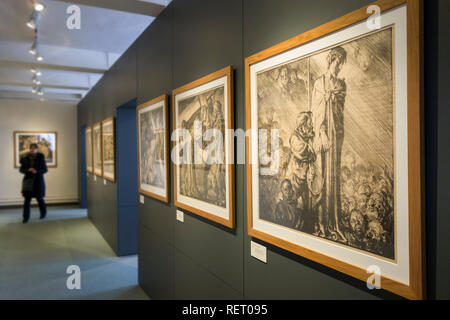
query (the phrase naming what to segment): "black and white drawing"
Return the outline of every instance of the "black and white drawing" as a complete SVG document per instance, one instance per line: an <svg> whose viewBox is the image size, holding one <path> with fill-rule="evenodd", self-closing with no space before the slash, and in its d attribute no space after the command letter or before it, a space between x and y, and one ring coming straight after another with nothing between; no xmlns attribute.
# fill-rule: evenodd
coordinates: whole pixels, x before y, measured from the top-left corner
<svg viewBox="0 0 450 320"><path fill-rule="evenodd" d="M226 177L224 152L222 152L222 159L221 163L214 163L208 164L206 160L217 150L205 150L210 141L201 141L202 159L201 163L195 163L193 151L190 155L191 159L190 163L180 165L180 194L186 196L191 197L224 208L226 207ZM194 138L194 126L201 126L201 135L203 136L207 130L212 129L218 130L221 134L222 141L219 142L223 147L225 134L224 86L211 89L183 100L179 101L178 110L179 110L178 125L189 132L190 136ZM196 141L190 139L191 147L186 149L194 150Z"/></svg>
<svg viewBox="0 0 450 320"><path fill-rule="evenodd" d="M261 219L304 233L325 239L389 259L395 259L394 196L394 72L393 27L386 28L259 72L256 76L257 82L258 123L260 138L260 158L265 156L272 161L260 162L259 195L259 214Z"/></svg>
<svg viewBox="0 0 450 320"><path fill-rule="evenodd" d="M93 158L92 147L93 149L92 140L92 127L88 127L85 131L85 147L86 167L86 171L90 173L93 173Z"/></svg>
<svg viewBox="0 0 450 320"><path fill-rule="evenodd" d="M168 178L168 164L167 153L168 149L167 132L168 131L167 124L167 96L163 95L138 107L137 112L138 119L139 171L139 191L143 193L167 202L169 193Z"/></svg>
<svg viewBox="0 0 450 320"><path fill-rule="evenodd" d="M232 159L232 147L233 111L233 68L229 66L173 90L173 130L172 139L174 143L172 154L172 160L174 164L174 197L176 206L231 228L234 228L234 169Z"/></svg>
<svg viewBox="0 0 450 320"><path fill-rule="evenodd" d="M93 160L94 174L99 175L97 176L102 176L102 130L101 121L100 123L94 124L93 127Z"/></svg>
<svg viewBox="0 0 450 320"><path fill-rule="evenodd" d="M102 121L102 153L103 177L111 181L115 182L115 122L114 118L110 118Z"/></svg>

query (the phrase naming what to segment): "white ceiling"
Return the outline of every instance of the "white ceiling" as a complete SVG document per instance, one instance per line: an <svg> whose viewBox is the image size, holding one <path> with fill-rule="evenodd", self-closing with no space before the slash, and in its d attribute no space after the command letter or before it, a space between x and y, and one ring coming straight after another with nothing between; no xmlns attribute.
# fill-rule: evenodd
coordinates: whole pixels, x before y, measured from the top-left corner
<svg viewBox="0 0 450 320"><path fill-rule="evenodd" d="M39 52L45 59L38 63L28 51L33 41L34 31L25 25L33 11L32 0L0 0L0 98L17 99L39 99L78 102L135 40L148 26L171 0L38 0L46 6L38 21ZM65 11L70 4L77 4L81 10L81 30L69 30L66 26L66 21L69 16ZM33 86L31 68L38 68L42 73L41 80L44 96L39 96L30 92Z"/></svg>

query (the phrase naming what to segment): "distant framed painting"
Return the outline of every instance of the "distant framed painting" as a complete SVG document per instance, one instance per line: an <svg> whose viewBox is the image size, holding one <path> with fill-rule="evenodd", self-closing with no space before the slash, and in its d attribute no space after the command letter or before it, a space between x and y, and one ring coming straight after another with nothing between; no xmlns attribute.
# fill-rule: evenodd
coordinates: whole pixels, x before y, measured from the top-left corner
<svg viewBox="0 0 450 320"><path fill-rule="evenodd" d="M231 228L235 227L234 210L234 167L232 163L232 136L230 132L233 127L233 70L230 66L174 90L172 95L173 103L173 129L177 138L173 146L172 157L174 173L174 198L176 206Z"/></svg>
<svg viewBox="0 0 450 320"><path fill-rule="evenodd" d="M156 98L142 104L137 107L137 126L138 148L138 189L139 193L144 194L165 202L169 201L169 137L168 96L164 94Z"/></svg>
<svg viewBox="0 0 450 320"><path fill-rule="evenodd" d="M116 179L115 172L116 174L116 161L115 138L115 118L111 117L102 121L102 165L102 174L104 178L114 183Z"/></svg>
<svg viewBox="0 0 450 320"><path fill-rule="evenodd" d="M93 150L92 135L92 127L87 127L85 130L85 145L86 171L90 173L93 173L93 153L92 148Z"/></svg>
<svg viewBox="0 0 450 320"><path fill-rule="evenodd" d="M425 296L424 263L424 226L422 222L424 215L423 157L422 78L422 2L418 0L383 0L363 8L249 57L245 61L246 83L246 113L247 129L252 129L254 134L247 138L247 181L248 233L252 236L367 282L373 273L380 275L382 288L407 298L420 299ZM377 24L370 20L370 13L377 7L381 13Z"/></svg>
<svg viewBox="0 0 450 320"><path fill-rule="evenodd" d="M103 176L103 167L102 162L103 158L102 153L102 124L103 123L99 122L92 126L92 134L93 150L92 148L93 156L93 166L94 174L101 177Z"/></svg>
<svg viewBox="0 0 450 320"><path fill-rule="evenodd" d="M15 131L13 136L14 140L14 164L15 168L20 168L20 158L28 154L30 145L33 143L37 143L39 152L43 154L46 160L48 167L57 167L57 132L39 131Z"/></svg>

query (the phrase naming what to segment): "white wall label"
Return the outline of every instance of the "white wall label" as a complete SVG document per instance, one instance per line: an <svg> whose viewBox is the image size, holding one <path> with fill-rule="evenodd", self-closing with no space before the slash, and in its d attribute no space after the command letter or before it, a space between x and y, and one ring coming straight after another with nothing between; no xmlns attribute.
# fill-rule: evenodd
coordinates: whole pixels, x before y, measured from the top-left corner
<svg viewBox="0 0 450 320"><path fill-rule="evenodd" d="M255 242L251 241L251 256L265 263L267 263L267 249L266 247Z"/></svg>
<svg viewBox="0 0 450 320"><path fill-rule="evenodd" d="M97 181L97 177L98 176L94 175L94 181Z"/></svg>
<svg viewBox="0 0 450 320"><path fill-rule="evenodd" d="M105 179L103 181L105 186L106 184L107 186L107 180Z"/></svg>
<svg viewBox="0 0 450 320"><path fill-rule="evenodd" d="M177 210L176 213L176 219L181 222L184 222L184 212L183 212L179 210Z"/></svg>
<svg viewBox="0 0 450 320"><path fill-rule="evenodd" d="M140 203L143 204L144 204L144 196L142 195L141 194L139 200L140 198Z"/></svg>

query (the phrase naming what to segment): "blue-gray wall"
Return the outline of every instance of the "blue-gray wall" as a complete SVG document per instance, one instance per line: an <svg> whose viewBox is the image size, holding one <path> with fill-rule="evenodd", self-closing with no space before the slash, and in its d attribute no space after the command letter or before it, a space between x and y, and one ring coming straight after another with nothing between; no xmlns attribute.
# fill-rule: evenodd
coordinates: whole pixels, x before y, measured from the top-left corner
<svg viewBox="0 0 450 320"><path fill-rule="evenodd" d="M107 74L80 105L80 125L93 123L109 116L119 100L123 103L134 93L139 104L165 93L170 94L173 89L229 65L235 68L235 128L245 128L243 62L245 57L368 4L371 0L188 0L174 0L139 38L126 54L117 63L121 67ZM358 299L399 298L384 291L368 291L364 283L350 277L272 246L268 244L268 263L264 264L250 257L250 238L246 232L246 212L245 167L236 165L236 229L232 231L192 214L186 213L184 223L176 222L173 201L168 204L146 197L145 204L138 204L139 232L139 282L152 299L206 298L211 299L258 299L262 298L285 299L317 298ZM447 165L450 152L447 141L450 136L449 115L449 41L450 22L448 18L450 2L446 0L434 0L425 2L426 147L427 233L427 264L428 294L430 298L450 298L450 277L447 272L450 266L450 246L447 235L450 231L450 199L447 195L450 181L450 170ZM106 190L89 181L89 207L98 212L107 211L116 200L103 198ZM117 91L125 93L123 100L105 96Z"/></svg>

